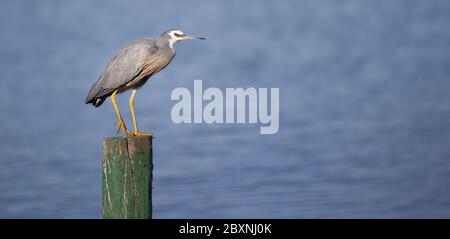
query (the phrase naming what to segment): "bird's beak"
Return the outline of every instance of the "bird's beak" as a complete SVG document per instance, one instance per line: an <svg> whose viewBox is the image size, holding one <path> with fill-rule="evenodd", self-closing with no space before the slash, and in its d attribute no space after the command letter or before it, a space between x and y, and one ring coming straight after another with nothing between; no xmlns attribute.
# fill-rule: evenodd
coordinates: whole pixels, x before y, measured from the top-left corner
<svg viewBox="0 0 450 239"><path fill-rule="evenodd" d="M205 37L195 36L187 34L184 34L183 39L184 37L184 40L196 39L199 40L206 40L206 39Z"/></svg>

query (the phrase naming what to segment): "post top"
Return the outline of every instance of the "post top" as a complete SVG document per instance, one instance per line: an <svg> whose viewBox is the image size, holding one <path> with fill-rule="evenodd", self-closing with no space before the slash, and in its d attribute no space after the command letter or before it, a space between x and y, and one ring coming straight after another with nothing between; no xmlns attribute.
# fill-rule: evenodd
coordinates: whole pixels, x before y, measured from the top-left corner
<svg viewBox="0 0 450 239"><path fill-rule="evenodd" d="M148 139L148 138L152 139L154 137L152 136L125 136L127 137L123 136L112 136L110 137L104 138L104 140L121 139L135 139L133 140L142 139Z"/></svg>

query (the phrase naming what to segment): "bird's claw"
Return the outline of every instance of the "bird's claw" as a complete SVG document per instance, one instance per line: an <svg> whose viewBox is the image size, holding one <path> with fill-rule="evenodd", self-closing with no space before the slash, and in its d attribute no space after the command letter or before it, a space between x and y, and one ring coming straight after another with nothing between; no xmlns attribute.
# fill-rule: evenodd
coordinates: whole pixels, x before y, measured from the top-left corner
<svg viewBox="0 0 450 239"><path fill-rule="evenodd" d="M121 130L123 130L124 134L125 137L129 137L133 136L137 137L142 136L153 136L153 134L151 133L146 133L138 131L136 131L132 132L128 130L123 121L118 121L120 122L116 123L117 129L116 135L118 135Z"/></svg>
<svg viewBox="0 0 450 239"><path fill-rule="evenodd" d="M132 134L126 127L123 121L118 121L120 122L116 123L117 127L117 130L116 135L118 135L121 129L123 130L124 134L124 136L128 137L129 136L133 136L133 132Z"/></svg>
<svg viewBox="0 0 450 239"><path fill-rule="evenodd" d="M138 132L134 132L133 135L134 136L138 136L136 137L143 136L153 136L153 134L151 133L145 133L137 131Z"/></svg>

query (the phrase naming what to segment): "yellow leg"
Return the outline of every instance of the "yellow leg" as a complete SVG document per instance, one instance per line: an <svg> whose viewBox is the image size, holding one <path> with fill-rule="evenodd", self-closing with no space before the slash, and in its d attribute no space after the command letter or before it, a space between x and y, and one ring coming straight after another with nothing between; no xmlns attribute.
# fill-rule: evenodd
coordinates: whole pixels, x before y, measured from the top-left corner
<svg viewBox="0 0 450 239"><path fill-rule="evenodd" d="M133 135L136 136L152 136L152 134L150 133L144 133L139 131L137 124L136 116L135 115L134 104L134 100L137 90L135 89L133 89L131 95L131 96L129 100L129 106L131 111L134 128L134 132Z"/></svg>
<svg viewBox="0 0 450 239"><path fill-rule="evenodd" d="M117 134L119 133L120 129L122 129L124 133L124 136L128 136L132 135L126 127L122 117L120 113L119 109L116 103L115 97L118 91L117 89L116 92L115 90L111 96L111 101L114 108L119 121L117 124Z"/></svg>

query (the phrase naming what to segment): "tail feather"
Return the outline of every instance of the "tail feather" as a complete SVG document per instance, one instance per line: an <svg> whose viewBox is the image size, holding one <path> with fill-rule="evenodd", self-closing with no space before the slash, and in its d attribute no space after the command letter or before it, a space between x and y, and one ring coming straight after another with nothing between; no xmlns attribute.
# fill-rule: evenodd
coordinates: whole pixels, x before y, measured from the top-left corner
<svg viewBox="0 0 450 239"><path fill-rule="evenodd" d="M103 92L97 88L99 88L96 83L94 83L91 88L85 100L85 103L88 104L92 104L96 107L98 107L102 105L105 100L108 96L109 95L102 94Z"/></svg>
<svg viewBox="0 0 450 239"><path fill-rule="evenodd" d="M87 104L92 103L95 99L98 93L98 89L96 88L98 88L96 83L94 83L91 87L88 94L85 99L85 103Z"/></svg>
<svg viewBox="0 0 450 239"><path fill-rule="evenodd" d="M108 96L109 95L104 95L106 96L97 97L92 99L88 101L86 99L85 103L87 104L91 104L95 106L96 107L98 107L102 105L105 100Z"/></svg>
<svg viewBox="0 0 450 239"><path fill-rule="evenodd" d="M95 107L98 107L102 105L105 100L108 96L104 96L96 98L95 98L92 103Z"/></svg>
<svg viewBox="0 0 450 239"><path fill-rule="evenodd" d="M85 99L85 103L88 104L92 104L96 107L97 107L101 106L107 97L108 97L114 92L115 88L104 88L101 83L102 81L102 74L97 81L92 85L86 98Z"/></svg>
<svg viewBox="0 0 450 239"><path fill-rule="evenodd" d="M102 87L101 87L99 83L101 79L101 75L99 78L91 87L88 94L85 99L85 103L88 104L92 104L96 107L98 107L102 105L105 100L110 94L110 90L105 89Z"/></svg>

